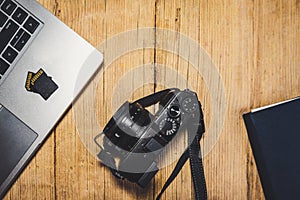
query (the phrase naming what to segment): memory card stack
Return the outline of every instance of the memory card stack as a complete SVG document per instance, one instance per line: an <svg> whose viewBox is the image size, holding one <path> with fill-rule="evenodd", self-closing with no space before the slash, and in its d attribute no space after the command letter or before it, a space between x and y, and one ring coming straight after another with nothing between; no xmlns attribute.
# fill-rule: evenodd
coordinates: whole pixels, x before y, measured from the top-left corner
<svg viewBox="0 0 300 200"><path fill-rule="evenodd" d="M43 69L39 69L38 73L28 72L27 76L26 83L25 87L27 91L31 92L36 93L42 96L43 99L46 100L58 89L58 85L52 80L52 78L47 75Z"/></svg>

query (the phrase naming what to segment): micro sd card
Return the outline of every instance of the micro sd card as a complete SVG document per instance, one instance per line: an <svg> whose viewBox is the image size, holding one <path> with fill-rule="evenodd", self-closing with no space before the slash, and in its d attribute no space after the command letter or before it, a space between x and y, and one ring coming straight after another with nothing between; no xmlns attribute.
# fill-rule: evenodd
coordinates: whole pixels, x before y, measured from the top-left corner
<svg viewBox="0 0 300 200"><path fill-rule="evenodd" d="M37 93L39 94L46 100L58 89L58 85L49 77L44 73L43 73L32 83L34 84L33 86Z"/></svg>
<svg viewBox="0 0 300 200"><path fill-rule="evenodd" d="M45 74L44 70L40 69L39 70L36 74L35 73L31 79L31 84L33 87L35 82L41 75Z"/></svg>
<svg viewBox="0 0 300 200"><path fill-rule="evenodd" d="M53 81L51 77L47 76L47 75L43 69L41 69L36 73L35 74L32 72L28 72L27 76L26 83L25 87L27 91L36 93L41 95L44 100L46 100L58 89L58 85Z"/></svg>
<svg viewBox="0 0 300 200"><path fill-rule="evenodd" d="M34 75L34 73L32 72L28 72L27 76L26 81L25 87L27 91L32 92L31 84L31 80Z"/></svg>

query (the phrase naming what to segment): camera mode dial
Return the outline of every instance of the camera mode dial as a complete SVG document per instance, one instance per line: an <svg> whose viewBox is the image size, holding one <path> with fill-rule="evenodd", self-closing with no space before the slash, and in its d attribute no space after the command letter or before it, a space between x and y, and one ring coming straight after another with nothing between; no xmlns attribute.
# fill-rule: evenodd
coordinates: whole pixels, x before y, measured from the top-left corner
<svg viewBox="0 0 300 200"><path fill-rule="evenodd" d="M166 117L168 118L162 120L159 125L160 130L167 136L173 136L178 130L179 126L176 120L169 117Z"/></svg>
<svg viewBox="0 0 300 200"><path fill-rule="evenodd" d="M198 105L197 99L196 101L195 99L191 97L186 97L188 98L184 99L182 104L183 110L187 112L187 113L191 113L195 111L197 109Z"/></svg>

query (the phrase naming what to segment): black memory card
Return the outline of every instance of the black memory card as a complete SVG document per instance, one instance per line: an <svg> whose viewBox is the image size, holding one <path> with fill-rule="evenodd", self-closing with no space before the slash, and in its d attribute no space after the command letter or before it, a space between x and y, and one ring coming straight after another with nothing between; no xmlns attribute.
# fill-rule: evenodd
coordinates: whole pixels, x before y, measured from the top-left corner
<svg viewBox="0 0 300 200"><path fill-rule="evenodd" d="M35 74L32 72L28 72L25 86L26 90L32 92L40 94L46 101L58 88L58 86L52 79L52 78L47 75L43 69L41 69L36 73Z"/></svg>

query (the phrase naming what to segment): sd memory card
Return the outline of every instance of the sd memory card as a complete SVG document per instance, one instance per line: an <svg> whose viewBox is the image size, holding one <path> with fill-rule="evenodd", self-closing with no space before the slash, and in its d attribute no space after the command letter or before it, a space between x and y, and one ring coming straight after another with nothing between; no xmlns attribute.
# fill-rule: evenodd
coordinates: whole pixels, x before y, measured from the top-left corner
<svg viewBox="0 0 300 200"><path fill-rule="evenodd" d="M58 89L58 85L52 80L52 78L47 75L43 69L40 69L37 73L29 72L28 72L25 86L26 90L30 92L36 93L42 96L43 99L46 100Z"/></svg>

